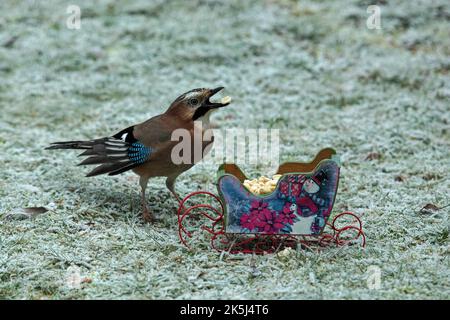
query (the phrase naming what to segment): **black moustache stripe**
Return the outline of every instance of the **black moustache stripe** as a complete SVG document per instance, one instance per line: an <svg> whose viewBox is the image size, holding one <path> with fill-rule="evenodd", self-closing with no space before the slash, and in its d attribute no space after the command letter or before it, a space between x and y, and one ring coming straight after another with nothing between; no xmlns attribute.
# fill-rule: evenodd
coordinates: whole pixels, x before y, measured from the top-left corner
<svg viewBox="0 0 450 320"><path fill-rule="evenodd" d="M194 121L203 116L210 110L210 107L203 106L199 106L201 107L197 108L193 116L193 121Z"/></svg>

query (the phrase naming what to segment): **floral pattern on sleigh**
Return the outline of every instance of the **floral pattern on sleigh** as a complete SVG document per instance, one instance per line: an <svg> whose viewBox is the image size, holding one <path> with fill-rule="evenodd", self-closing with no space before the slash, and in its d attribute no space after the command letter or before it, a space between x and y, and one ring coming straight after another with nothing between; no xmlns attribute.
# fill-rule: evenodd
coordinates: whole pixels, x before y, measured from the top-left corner
<svg viewBox="0 0 450 320"><path fill-rule="evenodd" d="M280 166L278 173L283 174L277 184L275 191L265 195L255 195L243 186L242 182L245 177L237 166L233 165L233 170L227 170L219 177L217 186L225 208L225 229L227 233L276 234L307 235L317 235L321 234L331 213L337 189L339 177L339 166L333 149L324 149L318 155L314 161L308 164L298 164L292 163ZM299 172L282 172L283 167L288 170L314 168L309 173Z"/></svg>

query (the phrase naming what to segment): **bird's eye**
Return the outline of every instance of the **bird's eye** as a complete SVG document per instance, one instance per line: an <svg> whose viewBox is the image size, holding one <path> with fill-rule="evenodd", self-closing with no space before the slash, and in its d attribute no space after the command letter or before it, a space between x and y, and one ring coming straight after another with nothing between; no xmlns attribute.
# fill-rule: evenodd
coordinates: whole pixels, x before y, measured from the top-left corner
<svg viewBox="0 0 450 320"><path fill-rule="evenodd" d="M188 103L192 106L196 106L198 103L200 101L196 98L192 98L188 100Z"/></svg>

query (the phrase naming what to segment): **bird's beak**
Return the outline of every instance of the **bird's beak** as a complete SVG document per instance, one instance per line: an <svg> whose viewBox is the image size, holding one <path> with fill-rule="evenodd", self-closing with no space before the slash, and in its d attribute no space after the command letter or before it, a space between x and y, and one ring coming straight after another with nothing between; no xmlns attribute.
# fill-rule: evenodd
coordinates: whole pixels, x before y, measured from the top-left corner
<svg viewBox="0 0 450 320"><path fill-rule="evenodd" d="M223 89L225 88L223 87L218 87L214 89L209 89L206 94L207 95L207 99L203 102L202 106L206 107L210 109L218 108L226 106L231 103L231 99L228 97L223 98L220 102L211 102L210 99L211 97Z"/></svg>

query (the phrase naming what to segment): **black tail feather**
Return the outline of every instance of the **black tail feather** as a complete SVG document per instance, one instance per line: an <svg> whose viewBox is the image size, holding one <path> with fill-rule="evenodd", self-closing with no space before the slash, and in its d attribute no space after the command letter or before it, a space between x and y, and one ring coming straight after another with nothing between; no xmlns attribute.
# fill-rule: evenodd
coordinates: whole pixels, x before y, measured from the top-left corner
<svg viewBox="0 0 450 320"><path fill-rule="evenodd" d="M64 142L57 142L51 143L51 145L45 148L46 150L59 149L91 149L94 143L94 141L68 141Z"/></svg>
<svg viewBox="0 0 450 320"><path fill-rule="evenodd" d="M77 149L86 150L78 156L90 156L77 165L99 165L86 175L88 177L103 174L115 175L131 169L137 165L128 158L128 147L131 145L127 142L113 137L99 139L86 141L74 141L56 142L44 149L50 150L57 149Z"/></svg>
<svg viewBox="0 0 450 320"><path fill-rule="evenodd" d="M109 162L109 158L105 156L94 156L87 158L78 164L79 166L84 165L90 165L107 163Z"/></svg>
<svg viewBox="0 0 450 320"><path fill-rule="evenodd" d="M89 177L103 174L114 175L124 172L134 167L136 165L132 164L129 164L125 166L122 165L124 164L118 163L105 163L95 168L85 176Z"/></svg>

